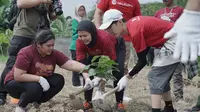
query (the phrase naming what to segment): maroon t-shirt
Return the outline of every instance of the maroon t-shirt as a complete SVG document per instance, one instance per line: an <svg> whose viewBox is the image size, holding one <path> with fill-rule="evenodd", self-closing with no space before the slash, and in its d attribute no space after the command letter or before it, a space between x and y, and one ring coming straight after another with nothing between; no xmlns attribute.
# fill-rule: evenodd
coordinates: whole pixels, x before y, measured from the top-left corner
<svg viewBox="0 0 200 112"><path fill-rule="evenodd" d="M102 55L109 56L112 60L116 60L116 46L117 42L116 37L115 37L108 33L102 30L97 30L97 39L95 44L92 48L88 48L87 45L84 44L81 40L77 39L76 44L76 60L80 61L86 58L88 54L89 55L91 56Z"/></svg>
<svg viewBox="0 0 200 112"><path fill-rule="evenodd" d="M62 53L56 50L52 50L54 51L50 55L43 57L40 55L35 45L31 45L21 49L18 54L17 57L15 64L12 69L6 76L4 82L5 84L8 80L9 81L14 79L14 69L15 67L22 70L27 71L28 74L31 74L41 76L49 76L53 74L55 69L55 67L56 65L61 66L69 60L69 58Z"/></svg>

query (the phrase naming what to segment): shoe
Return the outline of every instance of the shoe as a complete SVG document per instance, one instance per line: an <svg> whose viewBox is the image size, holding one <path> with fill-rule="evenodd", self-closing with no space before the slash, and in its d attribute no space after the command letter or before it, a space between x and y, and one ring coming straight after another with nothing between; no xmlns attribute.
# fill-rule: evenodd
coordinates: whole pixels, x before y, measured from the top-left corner
<svg viewBox="0 0 200 112"><path fill-rule="evenodd" d="M17 106L15 110L15 112L27 112L26 108L21 107Z"/></svg>
<svg viewBox="0 0 200 112"><path fill-rule="evenodd" d="M200 107L199 106L195 106L193 107L188 109L184 109L184 112L199 112L200 111Z"/></svg>
<svg viewBox="0 0 200 112"><path fill-rule="evenodd" d="M72 87L76 89L80 89L84 87L82 86L73 86L72 84Z"/></svg>
<svg viewBox="0 0 200 112"><path fill-rule="evenodd" d="M93 110L93 108L92 103L90 103L86 101L85 103L84 101L83 107L84 105L84 110L88 110L89 111Z"/></svg>
<svg viewBox="0 0 200 112"><path fill-rule="evenodd" d="M124 95L123 100L124 102L128 102L132 100L133 99L129 97Z"/></svg>
<svg viewBox="0 0 200 112"><path fill-rule="evenodd" d="M126 112L125 107L123 103L117 103L117 107L116 112Z"/></svg>
<svg viewBox="0 0 200 112"><path fill-rule="evenodd" d="M6 95L8 95L4 93L0 93L0 105L4 105L6 102Z"/></svg>
<svg viewBox="0 0 200 112"><path fill-rule="evenodd" d="M166 107L163 108L165 109L160 112L177 112L177 110L175 109L173 109Z"/></svg>
<svg viewBox="0 0 200 112"><path fill-rule="evenodd" d="M33 105L35 108L39 108L39 107L41 104L37 102L34 102Z"/></svg>

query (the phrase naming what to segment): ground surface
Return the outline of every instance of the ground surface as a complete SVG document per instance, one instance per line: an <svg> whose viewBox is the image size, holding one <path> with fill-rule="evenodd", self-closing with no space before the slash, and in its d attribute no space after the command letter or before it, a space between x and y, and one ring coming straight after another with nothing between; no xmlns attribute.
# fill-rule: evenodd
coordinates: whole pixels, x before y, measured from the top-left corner
<svg viewBox="0 0 200 112"><path fill-rule="evenodd" d="M149 93L148 82L146 76L147 72L148 74L149 69L147 66L137 77L129 82L129 85L125 93L127 95L132 98L132 101L128 102L129 103L125 102L126 107L128 112L150 112L150 98ZM30 104L29 108L29 112L76 112L76 110L75 110L71 107L69 97L68 99L68 94L73 92L77 90L71 86L71 73L67 71L58 68L57 67L56 72L61 73L65 78L66 83L62 91L58 94L50 101L41 105L38 109L33 108ZM199 93L200 93L200 89L194 86L190 85L186 86L185 85L184 91L185 103L179 104L175 104L175 106L178 110L178 112L183 112L184 108L193 106ZM10 97L8 97L7 104L3 106L0 106L0 112L12 112L14 109L15 105L13 105L9 104L9 101ZM111 105L113 101L114 102L115 102L114 97L114 95L111 96L107 98L107 100ZM0 69L2 69L4 65L5 64L0 64ZM83 98L83 94L77 97ZM108 88L105 90L109 90Z"/></svg>

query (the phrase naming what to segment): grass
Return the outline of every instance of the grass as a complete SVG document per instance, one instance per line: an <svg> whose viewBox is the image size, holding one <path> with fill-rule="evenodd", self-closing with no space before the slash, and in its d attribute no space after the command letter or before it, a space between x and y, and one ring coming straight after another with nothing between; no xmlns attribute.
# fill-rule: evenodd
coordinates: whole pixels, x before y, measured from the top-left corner
<svg viewBox="0 0 200 112"><path fill-rule="evenodd" d="M0 55L0 62L6 62L6 61L8 58L8 56L6 56Z"/></svg>

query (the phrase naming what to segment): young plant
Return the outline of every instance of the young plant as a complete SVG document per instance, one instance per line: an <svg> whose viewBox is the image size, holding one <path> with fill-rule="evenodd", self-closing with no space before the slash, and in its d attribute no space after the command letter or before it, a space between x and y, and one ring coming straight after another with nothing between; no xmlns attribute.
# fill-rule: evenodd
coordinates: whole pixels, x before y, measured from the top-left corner
<svg viewBox="0 0 200 112"><path fill-rule="evenodd" d="M91 62L92 63L84 67L84 69L79 73L82 73L84 71L88 71L89 76L95 76L106 79L107 80L116 80L116 79L113 74L113 71L117 71L119 72L118 68L115 66L118 66L118 62L117 64L114 60L112 60L107 56L103 56L104 55L100 56L94 56Z"/></svg>

